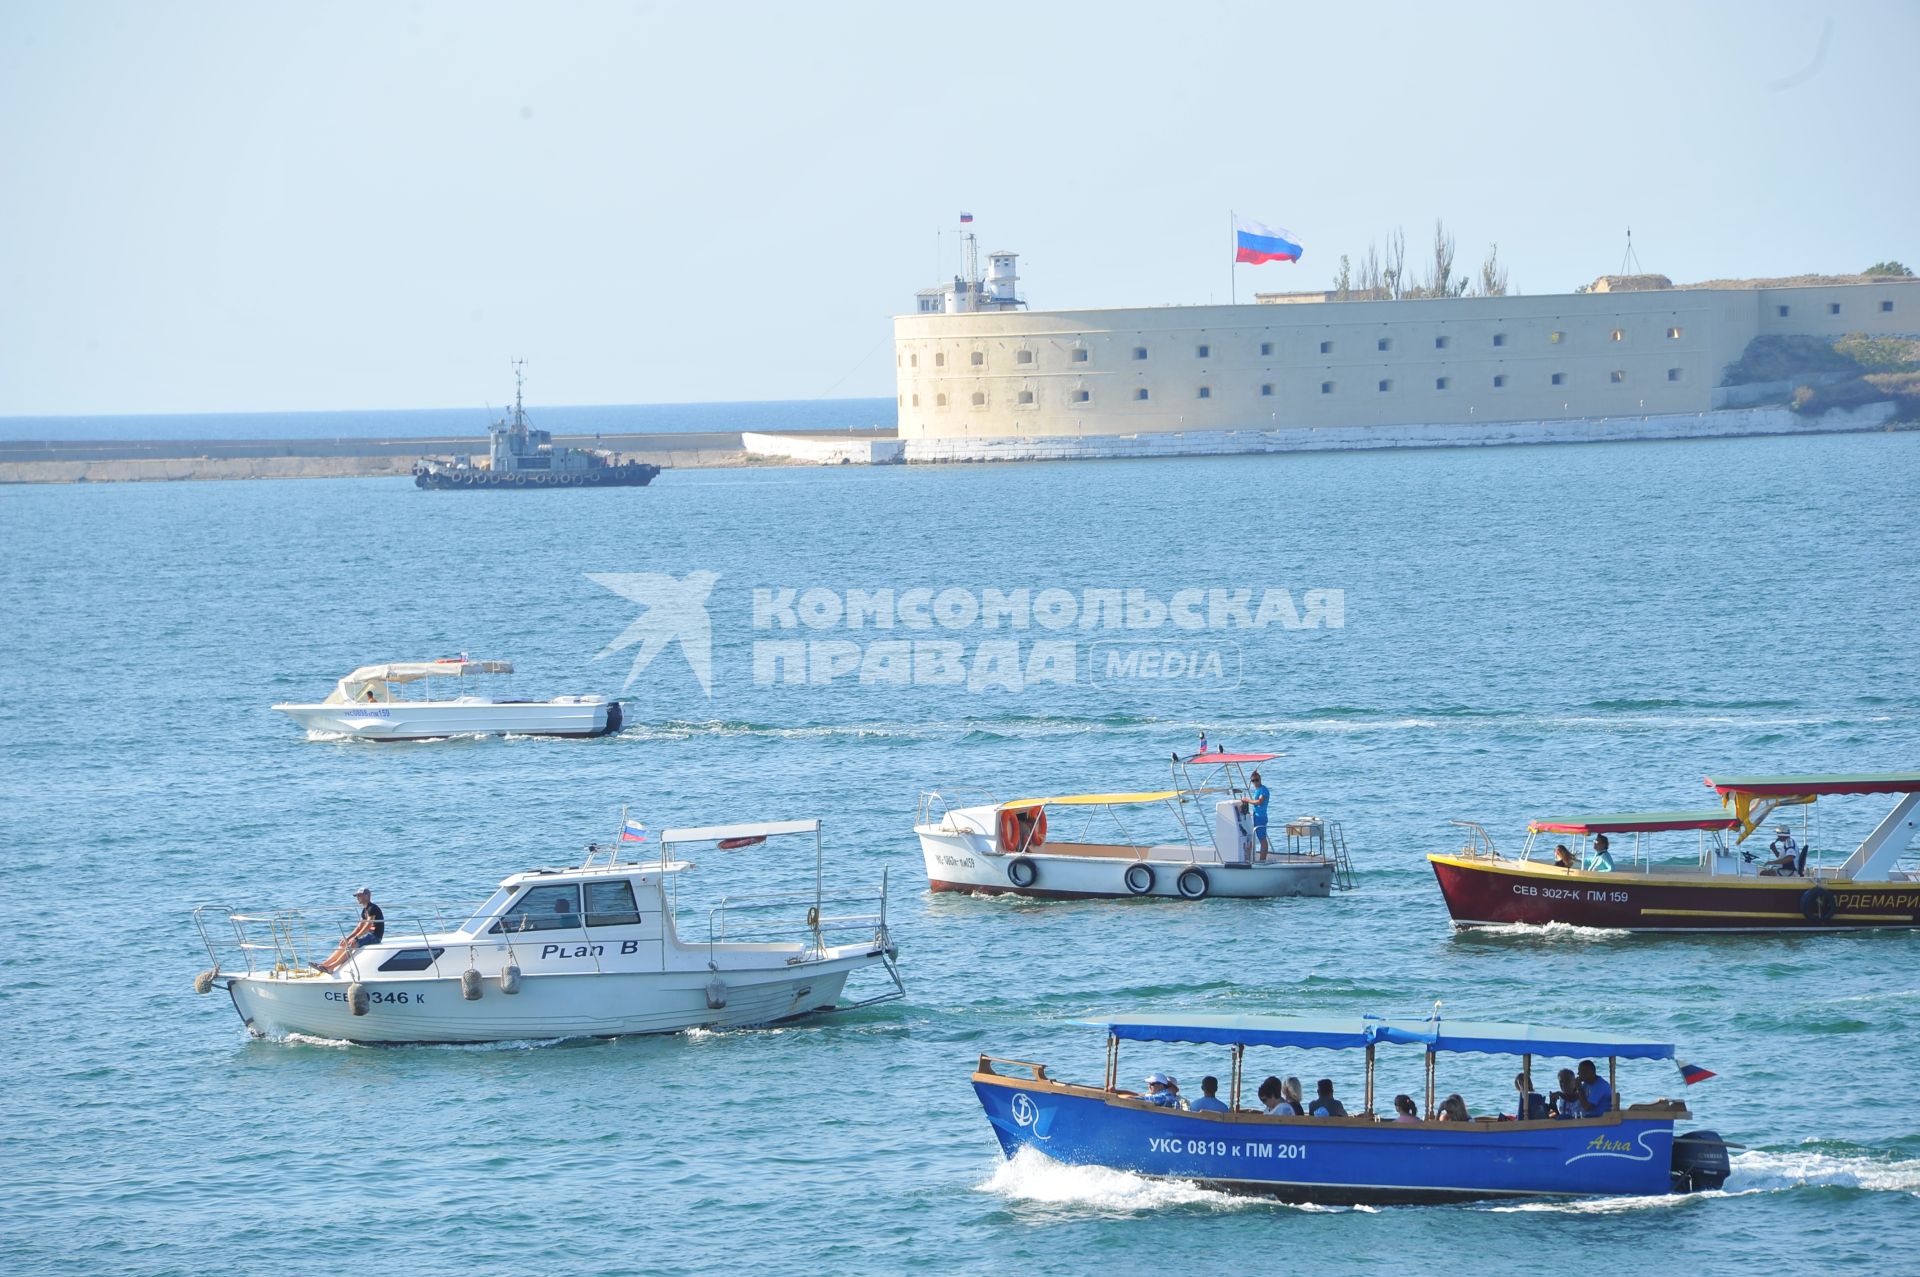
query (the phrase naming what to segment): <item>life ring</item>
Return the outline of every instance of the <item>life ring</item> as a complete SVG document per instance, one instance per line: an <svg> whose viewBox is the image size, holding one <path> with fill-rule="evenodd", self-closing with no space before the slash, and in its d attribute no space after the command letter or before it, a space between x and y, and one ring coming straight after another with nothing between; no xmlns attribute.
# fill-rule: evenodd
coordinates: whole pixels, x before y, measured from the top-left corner
<svg viewBox="0 0 1920 1277"><path fill-rule="evenodd" d="M1000 818L1000 842L1003 850L1013 852L1025 850L1044 844L1047 830L1047 821L1045 808L1030 807L1004 810ZM1021 816L1035 812L1030 829L1023 844Z"/></svg>
<svg viewBox="0 0 1920 1277"><path fill-rule="evenodd" d="M1821 885L1814 885L1800 895L1800 905L1802 913L1810 921L1825 923L1833 918L1837 909L1837 897L1832 891Z"/></svg>
<svg viewBox="0 0 1920 1277"><path fill-rule="evenodd" d="M1176 886L1181 896L1187 899L1196 900L1206 897L1210 889L1210 881L1205 871L1197 867L1190 867L1180 873L1176 881Z"/></svg>
<svg viewBox="0 0 1920 1277"><path fill-rule="evenodd" d="M1152 867L1144 863L1136 862L1128 867L1123 875L1123 882L1129 894L1137 896L1151 894L1155 885L1155 875Z"/></svg>
<svg viewBox="0 0 1920 1277"><path fill-rule="evenodd" d="M1006 872L1009 881L1014 887L1023 889L1032 887L1037 880L1038 873L1036 863L1028 857L1021 856L1015 858L1008 863Z"/></svg>

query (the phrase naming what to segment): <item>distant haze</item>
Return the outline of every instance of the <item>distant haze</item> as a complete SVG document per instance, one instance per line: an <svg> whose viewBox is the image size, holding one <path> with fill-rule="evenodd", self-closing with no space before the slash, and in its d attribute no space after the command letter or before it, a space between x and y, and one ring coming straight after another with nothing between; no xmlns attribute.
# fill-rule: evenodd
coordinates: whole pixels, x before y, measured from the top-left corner
<svg viewBox="0 0 1920 1277"><path fill-rule="evenodd" d="M1920 4L1365 5L1318 13L1280 4L728 4L7 4L0 24L0 416L417 408L498 402L511 393L510 358L527 358L530 398L545 405L892 397L891 317L957 264L957 215L973 212L982 248L1019 251L1023 292L1041 308L1224 302L1229 297L1229 211L1290 229L1306 248L1301 264L1240 268L1239 290L1326 287L1339 258L1404 225L1415 261L1444 216L1469 272L1494 240L1519 292L1564 292L1621 266L1629 224L1641 268L1684 280L1856 270L1887 257L1920 266L1920 168L1911 159Z"/></svg>

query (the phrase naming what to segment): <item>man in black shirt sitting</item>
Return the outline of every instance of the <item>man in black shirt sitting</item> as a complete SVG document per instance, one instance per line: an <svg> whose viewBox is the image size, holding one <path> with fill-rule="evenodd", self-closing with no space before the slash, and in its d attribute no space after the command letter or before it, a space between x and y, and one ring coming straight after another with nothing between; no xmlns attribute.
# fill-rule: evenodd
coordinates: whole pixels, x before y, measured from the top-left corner
<svg viewBox="0 0 1920 1277"><path fill-rule="evenodd" d="M380 942L384 934L384 913L372 900L370 887L363 887L354 894L361 907L360 922L327 959L313 964L316 969L331 974L357 949Z"/></svg>

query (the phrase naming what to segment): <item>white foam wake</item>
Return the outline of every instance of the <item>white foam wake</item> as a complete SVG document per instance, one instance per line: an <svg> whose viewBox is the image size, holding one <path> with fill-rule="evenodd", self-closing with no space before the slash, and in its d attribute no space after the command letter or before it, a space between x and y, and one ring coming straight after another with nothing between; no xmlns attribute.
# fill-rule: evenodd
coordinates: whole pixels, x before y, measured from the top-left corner
<svg viewBox="0 0 1920 1277"><path fill-rule="evenodd" d="M1633 934L1626 929L1590 927L1556 921L1543 924L1509 923L1471 928L1471 935L1513 937L1552 941L1609 941L1628 938Z"/></svg>
<svg viewBox="0 0 1920 1277"><path fill-rule="evenodd" d="M1002 1162L988 1179L975 1188L1017 1202L1084 1207L1104 1212L1132 1213L1196 1206L1231 1209L1257 1203L1257 1199L1244 1198L1200 1188L1190 1182L1154 1179L1124 1171L1100 1167L1067 1165L1030 1148L1021 1148L1012 1159Z"/></svg>
<svg viewBox="0 0 1920 1277"><path fill-rule="evenodd" d="M1752 1150L1737 1153L1732 1160L1733 1171L1725 1188L1730 1193L1778 1191L1810 1187L1837 1187L1920 1195L1920 1159L1885 1158L1862 1155L1836 1155L1817 1151L1775 1152Z"/></svg>

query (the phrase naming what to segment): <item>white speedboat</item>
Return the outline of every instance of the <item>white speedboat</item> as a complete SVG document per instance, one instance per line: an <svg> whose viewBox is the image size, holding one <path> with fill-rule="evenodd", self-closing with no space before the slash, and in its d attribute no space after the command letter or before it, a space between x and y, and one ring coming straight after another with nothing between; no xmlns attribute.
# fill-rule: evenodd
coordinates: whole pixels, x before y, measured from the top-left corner
<svg viewBox="0 0 1920 1277"><path fill-rule="evenodd" d="M430 739L463 734L514 734L590 737L618 732L623 722L620 701L597 695L562 696L540 701L500 698L468 692L467 678L512 674L513 666L507 661L473 660L462 657L435 661L390 663L360 667L342 679L322 703L278 703L271 708L290 716L314 737L345 737L392 741Z"/></svg>
<svg viewBox="0 0 1920 1277"><path fill-rule="evenodd" d="M1056 898L1329 896L1333 887L1353 885L1340 823L1310 816L1270 822L1267 847L1261 848L1247 800L1251 788L1243 768L1275 760L1280 755L1215 751L1173 758L1174 788L1156 791L1067 795L1005 802L975 801L934 791L922 794L915 825L932 891ZM1159 837L1140 837L1138 831L1150 822L1159 824Z"/></svg>
<svg viewBox="0 0 1920 1277"><path fill-rule="evenodd" d="M822 895L818 820L664 830L658 860L622 861L618 847L592 846L579 866L514 873L463 923L446 929L428 912L385 906L384 931L329 974L316 969L359 920L310 910L244 911L204 904L193 915L215 966L195 979L197 992L225 989L249 1030L261 1036L303 1035L361 1043L458 1043L600 1037L767 1025L816 1012L870 1005L904 996L887 925L885 875L877 896L827 901ZM772 837L808 834L815 838L815 890L754 898L726 897L708 911L705 927L683 935L675 914L679 879L694 866L672 852L689 844L756 847ZM878 993L848 1003L844 989L851 975L872 968L887 980Z"/></svg>

